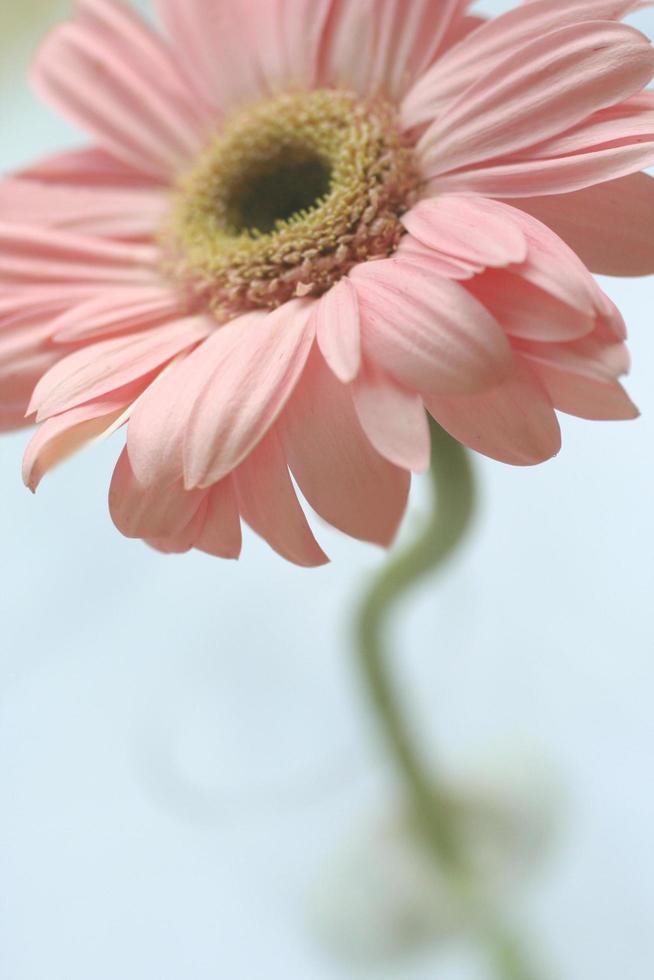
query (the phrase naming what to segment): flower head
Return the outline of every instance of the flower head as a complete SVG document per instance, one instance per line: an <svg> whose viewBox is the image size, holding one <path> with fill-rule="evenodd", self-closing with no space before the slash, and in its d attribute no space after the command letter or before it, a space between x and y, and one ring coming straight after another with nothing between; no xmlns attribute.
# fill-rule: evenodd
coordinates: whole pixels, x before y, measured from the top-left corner
<svg viewBox="0 0 654 980"><path fill-rule="evenodd" d="M561 443L555 409L592 419L632 418L637 413L617 379L629 369L623 320L587 270L631 275L654 271L654 248L648 230L654 198L650 178L638 172L654 162L654 98L643 89L654 75L654 53L646 37L619 20L638 5L634 0L532 0L489 22L470 15L463 0L156 0L166 35L156 34L118 0L79 0L75 17L51 33L36 59L33 82L43 98L91 135L92 146L41 161L0 184L0 424L11 429L34 415L40 426L25 453L25 480L34 489L48 469L76 449L126 423L127 438L110 487L111 514L121 531L171 553L196 548L228 558L239 555L242 518L283 556L306 566L326 561L301 508L291 476L316 512L349 535L386 545L392 540L405 509L411 474L429 465L429 433L425 410L463 444L509 464L534 464L555 455Z"/></svg>

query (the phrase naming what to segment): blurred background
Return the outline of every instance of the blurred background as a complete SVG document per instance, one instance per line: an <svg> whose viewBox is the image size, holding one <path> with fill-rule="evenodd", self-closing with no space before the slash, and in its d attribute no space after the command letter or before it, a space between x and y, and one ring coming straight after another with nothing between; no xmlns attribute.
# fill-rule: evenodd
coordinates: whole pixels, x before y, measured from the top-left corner
<svg viewBox="0 0 654 980"><path fill-rule="evenodd" d="M476 945L464 939L443 943L402 840L389 840L395 807L394 784L359 691L349 630L358 597L385 556L323 528L319 530L333 564L310 573L285 564L250 534L238 565L195 554L168 559L118 535L107 514L106 493L121 434L72 460L47 479L35 499L21 486L20 463L26 432L0 440L0 977L4 980L238 980L335 980L359 976L413 980L485 980L488 972ZM563 417L564 451L555 461L526 471L476 459L482 502L473 534L441 580L421 589L396 624L398 663L416 724L452 776L476 787L496 779L551 828L548 851L515 894L506 916L533 941L543 980L642 980L654 963L653 595L654 491L654 280L602 281L628 320L634 363L629 389L644 415L637 423L592 424ZM0 168L6 170L81 139L31 98L25 78L29 57L44 30L68 5L45 0L2 1L0 18ZM425 481L417 480L403 536L409 537L428 505ZM654 12L643 11L631 21L654 35ZM487 1L479 8L495 14L512 4Z"/></svg>

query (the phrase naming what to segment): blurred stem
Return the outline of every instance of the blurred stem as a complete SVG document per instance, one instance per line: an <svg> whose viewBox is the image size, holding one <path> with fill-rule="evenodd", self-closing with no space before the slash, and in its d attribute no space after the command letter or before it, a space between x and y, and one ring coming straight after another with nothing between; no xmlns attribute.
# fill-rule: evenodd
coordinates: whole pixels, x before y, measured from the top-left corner
<svg viewBox="0 0 654 980"><path fill-rule="evenodd" d="M367 692L381 731L411 805L411 813L421 836L439 867L449 873L454 893L464 894L470 885L465 844L459 833L460 811L444 783L421 752L394 681L387 641L389 620L398 602L421 581L438 570L461 542L473 518L476 499L474 476L467 451L435 422L431 422L432 456L430 473L433 490L433 508L427 523L414 542L384 567L362 603L357 625L358 647L362 672ZM497 980L537 980L536 974L519 938L497 924L489 922L481 926L481 934L489 956L489 964Z"/></svg>
<svg viewBox="0 0 654 980"><path fill-rule="evenodd" d="M396 604L423 579L436 572L456 548L469 526L475 507L475 491L473 474L467 451L436 423L431 422L432 457L430 474L433 486L434 504L427 524L414 542L385 566L363 602L358 621L358 637L361 666L368 694L387 745L411 801L413 815L422 836L439 862L453 870L460 867L462 857L458 839L456 814L445 787L440 785L431 765L421 755L393 680L387 646L388 622Z"/></svg>
<svg viewBox="0 0 654 980"><path fill-rule="evenodd" d="M490 964L494 974L499 980L539 980L541 974L536 972L535 967L520 937L509 933L505 929L493 929L489 936L488 946L490 955Z"/></svg>

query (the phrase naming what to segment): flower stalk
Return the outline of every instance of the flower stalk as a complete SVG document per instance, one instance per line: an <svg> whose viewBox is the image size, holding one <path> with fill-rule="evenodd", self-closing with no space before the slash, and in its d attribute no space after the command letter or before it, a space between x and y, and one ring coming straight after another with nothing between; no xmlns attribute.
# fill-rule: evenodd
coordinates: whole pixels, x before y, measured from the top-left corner
<svg viewBox="0 0 654 980"><path fill-rule="evenodd" d="M459 545L469 526L474 512L476 496L472 468L467 452L462 445L450 437L437 423L431 421L432 454L431 475L435 504L427 524L416 540L386 565L368 593L360 610L357 627L360 662L367 691L388 749L410 799L412 816L438 862L452 871L461 864L462 856L453 806L444 787L440 787L432 766L422 756L405 714L393 679L386 639L388 622L395 606L419 581L436 572Z"/></svg>
<svg viewBox="0 0 654 980"><path fill-rule="evenodd" d="M357 620L357 633L360 667L367 694L389 754L405 792L413 825L440 873L444 873L450 881L453 901L469 898L474 902L474 870L470 866L462 826L460 805L419 747L417 734L413 731L396 685L387 638L389 621L397 603L421 581L439 570L460 544L469 528L475 512L476 494L473 470L467 450L430 419L432 451L430 472L434 503L430 517L418 537L383 568L363 601ZM497 980L537 980L530 959L519 937L507 931L488 910L478 909L478 931L488 951L488 966Z"/></svg>

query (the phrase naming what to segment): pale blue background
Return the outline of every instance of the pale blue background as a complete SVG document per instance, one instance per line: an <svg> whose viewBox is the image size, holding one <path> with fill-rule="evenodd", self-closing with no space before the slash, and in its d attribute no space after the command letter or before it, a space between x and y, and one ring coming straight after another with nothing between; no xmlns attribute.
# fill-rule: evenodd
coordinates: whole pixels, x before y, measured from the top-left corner
<svg viewBox="0 0 654 980"><path fill-rule="evenodd" d="M122 436L88 451L49 477L35 499L20 484L24 432L0 440L0 544L0 977L4 980L324 980L361 975L425 980L481 977L472 955L456 950L362 973L325 952L310 921L308 896L330 861L388 803L390 782L357 697L346 620L367 577L383 560L381 553L320 529L334 564L311 573L288 566L250 535L238 565L195 555L167 560L116 533L106 510L106 489ZM517 750L552 766L568 797L564 831L548 870L519 911L553 964L548 980L642 980L654 961L653 745L654 341L652 318L654 279L602 283L627 316L634 362L629 388L644 414L637 423L595 424L564 418L564 449L559 459L525 471L477 459L483 502L475 533L439 588L425 589L407 613L401 634L416 715L454 768ZM6 169L75 139L28 95L22 76L28 42L26 38L0 72L0 165ZM407 529L423 508L422 487L416 486ZM654 15L647 11L632 20L654 34Z"/></svg>

